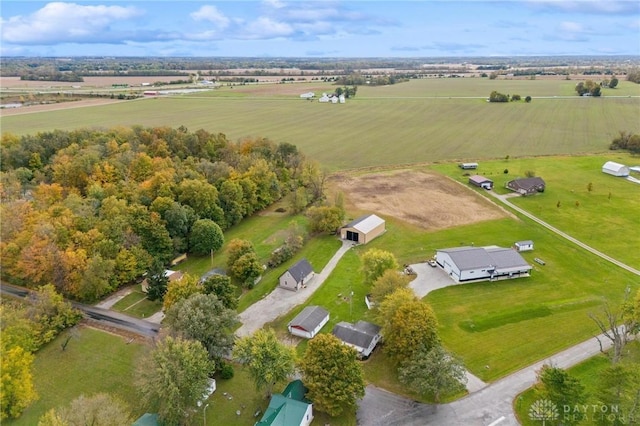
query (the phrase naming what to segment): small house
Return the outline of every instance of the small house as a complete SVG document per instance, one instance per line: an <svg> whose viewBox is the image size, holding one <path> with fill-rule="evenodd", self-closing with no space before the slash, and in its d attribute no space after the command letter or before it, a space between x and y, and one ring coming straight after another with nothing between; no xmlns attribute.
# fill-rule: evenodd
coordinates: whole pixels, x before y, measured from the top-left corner
<svg viewBox="0 0 640 426"><path fill-rule="evenodd" d="M331 333L343 342L343 343L356 349L359 358L364 359L368 358L381 338L380 330L380 326L361 320L354 324L343 322L337 323Z"/></svg>
<svg viewBox="0 0 640 426"><path fill-rule="evenodd" d="M281 394L273 394L266 410L260 421L256 422L254 426L309 426L313 419L313 412L312 403L304 397L307 391L300 379L290 382Z"/></svg>
<svg viewBox="0 0 640 426"><path fill-rule="evenodd" d="M473 185L479 187L483 188L487 190L491 190L493 186L493 181L483 176L477 175L472 175L474 176L470 176L468 182Z"/></svg>
<svg viewBox="0 0 640 426"><path fill-rule="evenodd" d="M478 163L474 162L468 162L466 163L460 163L459 166L461 169L466 170L477 169L478 167Z"/></svg>
<svg viewBox="0 0 640 426"><path fill-rule="evenodd" d="M309 339L314 337L329 320L329 312L320 306L307 306L294 318L288 323L288 331L293 335Z"/></svg>
<svg viewBox="0 0 640 426"><path fill-rule="evenodd" d="M298 290L314 276L314 270L306 259L302 259L292 266L279 277L279 286L286 289L296 291Z"/></svg>
<svg viewBox="0 0 640 426"><path fill-rule="evenodd" d="M323 93L321 97L317 100L320 102L325 103L330 102L330 97L325 93Z"/></svg>
<svg viewBox="0 0 640 426"><path fill-rule="evenodd" d="M619 177L625 177L629 176L630 172L630 168L625 165L615 162L611 161L607 161L602 167L602 172L608 174Z"/></svg>
<svg viewBox="0 0 640 426"><path fill-rule="evenodd" d="M533 250L534 246L534 245L533 241L529 240L525 240L523 241L519 241L513 244L516 251L520 252L525 251L529 251Z"/></svg>
<svg viewBox="0 0 640 426"><path fill-rule="evenodd" d="M386 228L386 224L385 220L373 214L362 216L350 222L340 229L341 239L361 244L365 244L385 232Z"/></svg>
<svg viewBox="0 0 640 426"><path fill-rule="evenodd" d="M542 178L538 177L531 177L529 178L525 178L512 180L506 183L506 187L511 190L518 193L523 196L532 195L539 192L544 192L545 188L545 182Z"/></svg>

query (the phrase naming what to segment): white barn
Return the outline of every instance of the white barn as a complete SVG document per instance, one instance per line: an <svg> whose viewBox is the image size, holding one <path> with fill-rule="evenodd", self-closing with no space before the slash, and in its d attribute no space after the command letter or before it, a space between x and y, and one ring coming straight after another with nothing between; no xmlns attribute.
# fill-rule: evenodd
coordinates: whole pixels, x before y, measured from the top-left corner
<svg viewBox="0 0 640 426"><path fill-rule="evenodd" d="M629 176L630 170L628 166L615 162L611 161L607 161L602 167L602 172L608 174L619 177L624 177Z"/></svg>
<svg viewBox="0 0 640 426"><path fill-rule="evenodd" d="M517 251L510 248L493 247L462 247L436 250L436 261L455 282L491 280L524 277L530 276L531 267Z"/></svg>
<svg viewBox="0 0 640 426"><path fill-rule="evenodd" d="M309 339L313 338L330 319L329 311L319 306L307 306L294 318L288 323L288 331L293 335Z"/></svg>

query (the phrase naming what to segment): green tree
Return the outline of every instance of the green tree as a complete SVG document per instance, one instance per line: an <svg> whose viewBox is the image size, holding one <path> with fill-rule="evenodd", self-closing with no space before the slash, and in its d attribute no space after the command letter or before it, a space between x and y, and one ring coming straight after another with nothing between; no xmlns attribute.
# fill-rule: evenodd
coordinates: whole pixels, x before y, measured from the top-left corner
<svg viewBox="0 0 640 426"><path fill-rule="evenodd" d="M146 273L147 289L147 296L149 300L154 301L163 299L167 291L169 280L165 272L164 264L159 259L154 259Z"/></svg>
<svg viewBox="0 0 640 426"><path fill-rule="evenodd" d="M167 291L163 299L163 308L166 313L172 306L182 300L186 299L195 294L202 293L204 288L201 286L197 277L189 274L184 274L182 278L169 282L167 286Z"/></svg>
<svg viewBox="0 0 640 426"><path fill-rule="evenodd" d="M294 348L280 342L272 329L260 329L251 336L241 338L236 343L233 353L234 359L248 367L249 371L257 390L266 389L266 394L271 396L274 384L287 379L294 373L296 356Z"/></svg>
<svg viewBox="0 0 640 426"><path fill-rule="evenodd" d="M99 393L88 397L84 395L82 395L72 401L69 406L57 409L51 409L40 418L37 426L68 426L85 425L108 426L119 426L132 424L134 420L126 403L119 398L106 393Z"/></svg>
<svg viewBox="0 0 640 426"><path fill-rule="evenodd" d="M410 280L408 276L399 273L393 269L388 269L379 277L375 280L371 288L371 298L379 305L385 298L385 297L393 293L400 288L407 288Z"/></svg>
<svg viewBox="0 0 640 426"><path fill-rule="evenodd" d="M379 249L370 249L362 255L362 269L364 273L366 284L372 284L388 270L397 270L399 267L398 263L394 255L390 252Z"/></svg>
<svg viewBox="0 0 640 426"><path fill-rule="evenodd" d="M77 324L82 319L82 314L76 309L59 294L55 290L53 286L49 284L38 288L35 293L30 294L29 298L30 304L27 309L27 318L34 323L34 327L38 338L38 347L43 344L51 341L62 331Z"/></svg>
<svg viewBox="0 0 640 426"><path fill-rule="evenodd" d="M442 395L450 394L463 391L465 388L466 378L464 365L460 359L447 352L439 343L428 349L423 345L414 353L412 357L405 361L399 369L399 380L423 396L432 395L436 403L439 402Z"/></svg>
<svg viewBox="0 0 640 426"><path fill-rule="evenodd" d="M234 328L237 323L237 315L235 311L227 308L214 294L194 294L187 298L180 300L166 311L165 323L169 326L172 334L183 338L199 341L208 352L210 358L216 361L216 365L220 365L221 360L230 353L234 342Z"/></svg>
<svg viewBox="0 0 640 426"><path fill-rule="evenodd" d="M540 398L546 399L553 402L561 412L565 406L572 407L580 404L585 401L585 389L578 379L572 376L564 369L545 364L537 373L537 378L536 391ZM567 424L577 423L572 419L566 419Z"/></svg>
<svg viewBox="0 0 640 426"><path fill-rule="evenodd" d="M610 407L616 407L617 411L614 416L604 416L598 419L598 423L604 425L624 425L624 419L630 419L637 418L640 402L640 371L637 364L633 363L621 363L609 366L599 374L596 390L596 394L599 405Z"/></svg>
<svg viewBox="0 0 640 426"><path fill-rule="evenodd" d="M233 239L228 242L226 249L227 257L227 270L231 270L236 261L241 257L246 254L251 253L256 253L253 245L250 241L241 239Z"/></svg>
<svg viewBox="0 0 640 426"><path fill-rule="evenodd" d="M238 298L236 295L236 287L232 284L229 276L217 274L214 274L206 279L202 284L204 289L204 294L212 294L216 296L226 308L234 310L238 307Z"/></svg>
<svg viewBox="0 0 640 426"><path fill-rule="evenodd" d="M615 76L613 76L609 82L608 87L611 88L616 88L619 82L618 78Z"/></svg>
<svg viewBox="0 0 640 426"><path fill-rule="evenodd" d="M331 416L337 416L346 411L354 411L358 400L364 396L365 386L364 375L362 367L357 359L357 352L352 348L344 344L332 334L320 334L308 342L307 348L299 366L303 377L303 381L308 389L307 398L313 402L314 408Z"/></svg>
<svg viewBox="0 0 640 426"><path fill-rule="evenodd" d="M431 308L427 303L417 299L411 289L399 289L385 298L379 306L378 311L378 318L382 326L381 333L384 337L384 351L399 364L412 357L417 350L424 346L427 351L440 342L437 333L437 320Z"/></svg>
<svg viewBox="0 0 640 426"><path fill-rule="evenodd" d="M178 201L182 204L190 206L196 214L202 219L208 219L217 223L224 223L224 213L218 204L219 193L216 187L203 180L189 179L185 179L180 184L178 189L179 193Z"/></svg>
<svg viewBox="0 0 640 426"><path fill-rule="evenodd" d="M263 267L255 252L251 252L243 255L238 259L235 262L229 272L229 274L243 284L246 288L253 288L255 281L263 273Z"/></svg>
<svg viewBox="0 0 640 426"><path fill-rule="evenodd" d="M342 224L344 219L344 210L336 206L321 206L317 207L312 207L307 210L307 215L309 218L309 228L312 233L326 233L331 234L335 233Z"/></svg>
<svg viewBox="0 0 640 426"><path fill-rule="evenodd" d="M525 102L528 103L530 103L532 99L532 97L530 96L526 96L525 98Z"/></svg>
<svg viewBox="0 0 640 426"><path fill-rule="evenodd" d="M19 417L27 406L38 398L33 384L32 367L34 356L21 347L17 346L9 348L3 343L1 349L2 369L0 373L0 420Z"/></svg>
<svg viewBox="0 0 640 426"><path fill-rule="evenodd" d="M206 255L221 248L224 243L224 236L222 230L216 223L209 219L198 219L193 226L189 238L190 248L193 253L200 255Z"/></svg>
<svg viewBox="0 0 640 426"><path fill-rule="evenodd" d="M209 384L209 375L214 369L213 363L209 360L208 353L201 343L193 340L175 339L169 336L158 342L156 347L141 364L138 382L141 395L146 406L157 411L161 420L167 424L176 425L185 424L190 415L193 415L197 402L202 398Z"/></svg>
<svg viewBox="0 0 640 426"><path fill-rule="evenodd" d="M489 102L496 103L494 102L500 103L505 102L509 102L509 95L507 95L500 93L496 91L492 91L490 94L489 98Z"/></svg>

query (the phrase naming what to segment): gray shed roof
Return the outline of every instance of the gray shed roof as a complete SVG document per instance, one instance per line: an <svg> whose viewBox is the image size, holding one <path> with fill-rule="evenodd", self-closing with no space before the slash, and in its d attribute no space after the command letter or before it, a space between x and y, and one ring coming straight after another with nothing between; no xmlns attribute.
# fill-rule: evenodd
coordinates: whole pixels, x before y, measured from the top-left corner
<svg viewBox="0 0 640 426"><path fill-rule="evenodd" d="M335 325L332 334L344 342L363 348L368 348L375 336L379 334L381 327L365 321L359 321L355 324L345 322L341 322Z"/></svg>
<svg viewBox="0 0 640 426"><path fill-rule="evenodd" d="M532 177L528 178L516 179L508 182L508 188L519 188L525 190L529 190L536 187L541 186L545 187L545 182L542 178L538 177Z"/></svg>
<svg viewBox="0 0 640 426"><path fill-rule="evenodd" d="M293 319L289 322L288 326L293 327L299 328L309 332L314 330L323 320L329 316L329 312L323 308L319 306L307 306Z"/></svg>
<svg viewBox="0 0 640 426"><path fill-rule="evenodd" d="M494 247L489 248L479 247L461 247L457 248L445 249L437 250L448 254L460 270L468 270L477 269L483 267L494 267L497 269L525 266L529 266L522 256L514 250L508 248Z"/></svg>
<svg viewBox="0 0 640 426"><path fill-rule="evenodd" d="M299 282L313 272L313 268L306 259L302 259L289 268L288 271L294 278L298 282Z"/></svg>
<svg viewBox="0 0 640 426"><path fill-rule="evenodd" d="M368 214L360 217L350 222L343 227L348 228L354 228L359 231L365 233L370 231L379 225L385 222L383 219L374 214Z"/></svg>

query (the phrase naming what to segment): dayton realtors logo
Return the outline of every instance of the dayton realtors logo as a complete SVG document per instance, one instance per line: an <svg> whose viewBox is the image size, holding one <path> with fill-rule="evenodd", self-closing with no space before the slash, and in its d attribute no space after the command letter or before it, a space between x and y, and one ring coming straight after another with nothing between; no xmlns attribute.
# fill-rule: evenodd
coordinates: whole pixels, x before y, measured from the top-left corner
<svg viewBox="0 0 640 426"><path fill-rule="evenodd" d="M536 421L542 421L542 424L545 425L547 421L552 421L557 420L560 416L560 414L556 405L556 404L549 400L543 399L535 401L530 407L529 410L529 419Z"/></svg>

